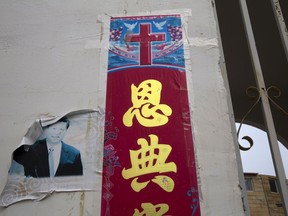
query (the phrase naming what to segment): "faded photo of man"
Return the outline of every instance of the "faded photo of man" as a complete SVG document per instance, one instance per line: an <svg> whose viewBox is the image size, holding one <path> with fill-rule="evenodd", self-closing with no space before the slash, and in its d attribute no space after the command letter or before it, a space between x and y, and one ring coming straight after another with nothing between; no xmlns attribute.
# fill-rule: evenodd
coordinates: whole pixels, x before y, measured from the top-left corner
<svg viewBox="0 0 288 216"><path fill-rule="evenodd" d="M44 128L45 139L38 140L30 146L21 146L13 152L13 160L20 164L24 166L24 172L25 176L38 178L43 177L71 176L83 175L83 170L80 151L74 147L63 142L63 138L64 138L67 131L70 123L67 117L63 117L55 123Z"/></svg>

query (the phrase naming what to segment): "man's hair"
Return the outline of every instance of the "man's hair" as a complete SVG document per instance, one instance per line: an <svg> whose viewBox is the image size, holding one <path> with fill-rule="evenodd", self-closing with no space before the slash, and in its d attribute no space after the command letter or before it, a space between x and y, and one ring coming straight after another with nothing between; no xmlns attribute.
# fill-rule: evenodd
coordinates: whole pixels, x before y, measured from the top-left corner
<svg viewBox="0 0 288 216"><path fill-rule="evenodd" d="M68 129L70 125L70 123L69 119L65 116L63 117L56 122L62 122L66 123L66 129Z"/></svg>

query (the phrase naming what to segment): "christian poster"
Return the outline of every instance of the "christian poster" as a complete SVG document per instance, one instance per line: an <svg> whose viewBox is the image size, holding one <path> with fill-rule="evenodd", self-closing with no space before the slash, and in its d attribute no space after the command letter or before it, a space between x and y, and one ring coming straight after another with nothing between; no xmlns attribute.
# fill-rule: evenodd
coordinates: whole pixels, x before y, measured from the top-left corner
<svg viewBox="0 0 288 216"><path fill-rule="evenodd" d="M105 132L104 145L102 203L101 216L119 215L123 216L158 215L194 215L200 216L200 211L195 159L186 78L185 51L185 31L181 14L165 15L134 16L126 17L110 17L110 30L108 64Z"/></svg>

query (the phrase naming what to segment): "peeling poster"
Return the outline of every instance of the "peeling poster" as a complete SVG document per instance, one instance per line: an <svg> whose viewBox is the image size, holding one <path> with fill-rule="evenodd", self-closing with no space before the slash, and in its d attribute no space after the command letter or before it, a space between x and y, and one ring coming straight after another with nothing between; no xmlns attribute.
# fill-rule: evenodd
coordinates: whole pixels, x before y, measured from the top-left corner
<svg viewBox="0 0 288 216"><path fill-rule="evenodd" d="M7 206L19 201L26 200L40 200L55 192L93 190L101 190L102 166L103 127L104 117L104 113L100 111L88 110L81 110L72 112L62 116L52 117L54 116L43 116L34 122L28 130L17 149L13 152L11 165L6 186L0 196L0 206Z"/></svg>

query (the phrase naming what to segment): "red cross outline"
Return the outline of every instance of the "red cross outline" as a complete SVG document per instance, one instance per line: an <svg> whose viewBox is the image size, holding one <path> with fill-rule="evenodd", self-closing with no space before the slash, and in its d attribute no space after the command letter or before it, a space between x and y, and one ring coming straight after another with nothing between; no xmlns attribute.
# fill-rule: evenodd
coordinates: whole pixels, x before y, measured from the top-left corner
<svg viewBox="0 0 288 216"><path fill-rule="evenodd" d="M140 42L140 65L151 65L152 60L151 43L153 41L165 41L166 36L165 33L154 34L150 34L150 23L146 23L144 24L140 24L140 32L141 33L137 34L130 35L129 41L132 42Z"/></svg>

